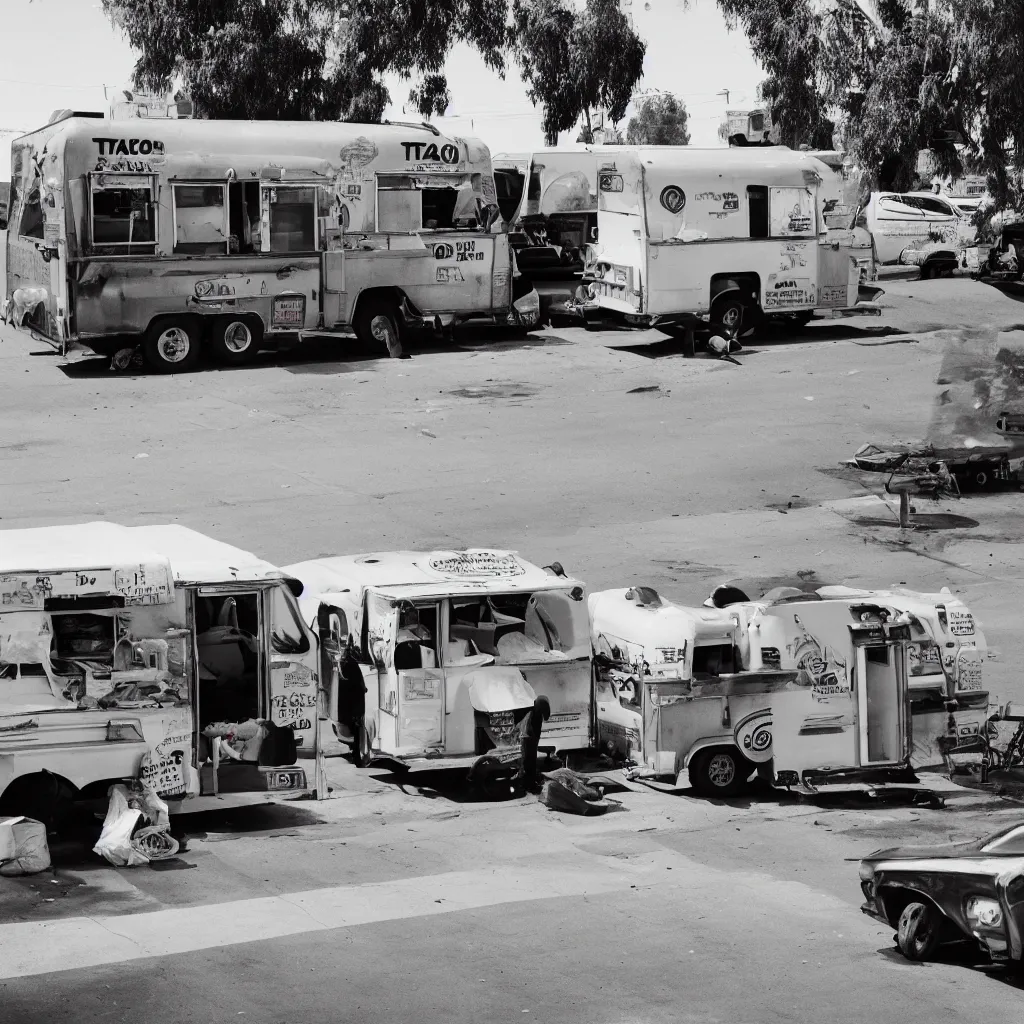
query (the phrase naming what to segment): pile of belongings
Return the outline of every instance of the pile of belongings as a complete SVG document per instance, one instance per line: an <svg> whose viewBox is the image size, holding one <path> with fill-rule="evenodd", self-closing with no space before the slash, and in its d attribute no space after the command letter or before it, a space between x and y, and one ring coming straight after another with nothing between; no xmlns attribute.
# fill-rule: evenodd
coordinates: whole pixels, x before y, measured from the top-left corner
<svg viewBox="0 0 1024 1024"><path fill-rule="evenodd" d="M921 446L914 448L907 446L897 446L887 449L869 443L862 446L846 464L866 472L890 473L890 485L895 477L904 490L909 483L914 493L936 496L959 496L959 488L946 463L931 446Z"/></svg>
<svg viewBox="0 0 1024 1024"><path fill-rule="evenodd" d="M46 828L44 824L36 820L24 817L0 817L0 876L13 876L39 873L50 868L51 862L46 835Z"/></svg>
<svg viewBox="0 0 1024 1024"><path fill-rule="evenodd" d="M92 851L116 866L135 866L176 856L180 844L170 835L169 809L153 787L140 781L131 793L123 783L110 787L108 808L100 837Z"/></svg>
<svg viewBox="0 0 1024 1024"><path fill-rule="evenodd" d="M602 787L591 785L587 777L566 768L562 768L542 774L545 779L539 799L549 809L585 815L602 814L613 808L621 806L620 802L606 798Z"/></svg>

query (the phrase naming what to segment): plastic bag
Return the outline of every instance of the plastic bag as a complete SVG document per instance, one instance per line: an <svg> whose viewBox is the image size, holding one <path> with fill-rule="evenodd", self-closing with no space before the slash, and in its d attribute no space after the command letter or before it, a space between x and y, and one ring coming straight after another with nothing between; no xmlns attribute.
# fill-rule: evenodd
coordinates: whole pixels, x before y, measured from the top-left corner
<svg viewBox="0 0 1024 1024"><path fill-rule="evenodd" d="M22 818L13 821L7 828L13 838L13 856L0 864L0 876L13 876L39 873L52 867L47 841L45 824L33 819Z"/></svg>
<svg viewBox="0 0 1024 1024"><path fill-rule="evenodd" d="M142 812L129 806L128 792L124 784L111 787L107 812L100 837L92 851L116 866L135 866L147 863L150 859L134 848L131 843L132 834L142 816Z"/></svg>

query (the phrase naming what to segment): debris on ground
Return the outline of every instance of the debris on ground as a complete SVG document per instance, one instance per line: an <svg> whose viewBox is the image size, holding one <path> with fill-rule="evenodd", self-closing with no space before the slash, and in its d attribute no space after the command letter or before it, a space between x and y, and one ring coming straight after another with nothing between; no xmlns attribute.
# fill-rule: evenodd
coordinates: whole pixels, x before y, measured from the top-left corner
<svg viewBox="0 0 1024 1024"><path fill-rule="evenodd" d="M51 861L46 835L46 828L44 824L36 820L24 817L2 817L0 821L0 876L13 876L35 874L51 868Z"/></svg>
<svg viewBox="0 0 1024 1024"><path fill-rule="evenodd" d="M585 815L601 814L621 805L619 801L607 799L604 795L604 788L600 784L590 785L586 777L566 768L561 768L554 771L542 774L545 780L538 800L550 809Z"/></svg>
<svg viewBox="0 0 1024 1024"><path fill-rule="evenodd" d="M179 844L170 834L169 808L150 786L143 784L140 792L129 792L125 785L111 786L107 812L100 837L92 850L116 866L134 866L172 857L178 852Z"/></svg>

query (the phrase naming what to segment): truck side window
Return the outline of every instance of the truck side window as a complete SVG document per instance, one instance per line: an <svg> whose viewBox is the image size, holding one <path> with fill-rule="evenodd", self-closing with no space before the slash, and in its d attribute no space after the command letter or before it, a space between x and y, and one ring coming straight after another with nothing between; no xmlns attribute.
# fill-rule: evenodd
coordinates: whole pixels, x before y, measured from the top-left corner
<svg viewBox="0 0 1024 1024"><path fill-rule="evenodd" d="M395 184L385 184L384 179L379 179L377 195L377 231L382 232L409 233L419 231L424 227L423 206L421 191L398 178Z"/></svg>
<svg viewBox="0 0 1024 1024"><path fill-rule="evenodd" d="M180 254L203 255L220 255L228 252L225 185L219 184L177 184L173 185L175 233L174 252Z"/></svg>
<svg viewBox="0 0 1024 1024"><path fill-rule="evenodd" d="M769 191L767 186L748 186L747 195L749 214L749 232L751 238L769 238Z"/></svg>
<svg viewBox="0 0 1024 1024"><path fill-rule="evenodd" d="M123 250L130 251L133 246L144 246L153 251L157 238L157 217L152 178L146 175L108 174L91 175L91 241L94 249L115 252Z"/></svg>
<svg viewBox="0 0 1024 1024"><path fill-rule="evenodd" d="M276 253L301 252L312 252L317 250L316 228L316 189L309 187L304 188L276 186L270 190L270 251Z"/></svg>
<svg viewBox="0 0 1024 1024"><path fill-rule="evenodd" d="M19 233L22 237L44 238L44 218L40 198L40 190L37 185L31 189L26 196L21 217Z"/></svg>
<svg viewBox="0 0 1024 1024"><path fill-rule="evenodd" d="M271 645L274 651L281 654L300 654L309 650L309 640L290 592L284 584L273 587L271 595Z"/></svg>

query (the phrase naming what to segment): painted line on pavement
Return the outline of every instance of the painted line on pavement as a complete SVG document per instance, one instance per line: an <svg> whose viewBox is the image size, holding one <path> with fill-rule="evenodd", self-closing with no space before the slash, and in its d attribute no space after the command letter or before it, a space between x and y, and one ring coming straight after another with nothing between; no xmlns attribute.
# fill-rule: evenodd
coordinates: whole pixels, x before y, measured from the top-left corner
<svg viewBox="0 0 1024 1024"><path fill-rule="evenodd" d="M11 979L190 952L319 931L482 908L504 904L629 890L630 886L664 876L664 865L677 861L668 851L606 866L590 859L545 867L510 865L359 885L330 887L283 895L117 916L76 917L42 922L17 922L0 925L0 979Z"/></svg>

